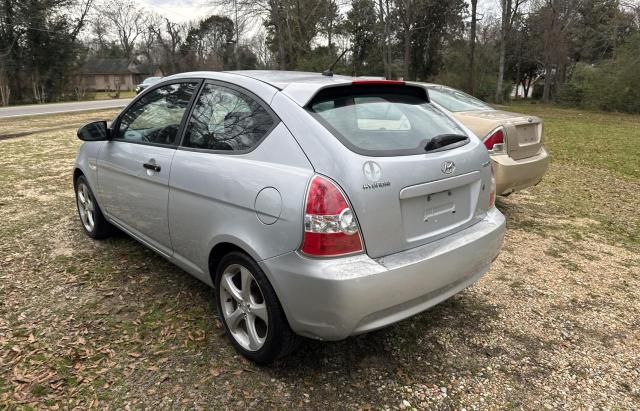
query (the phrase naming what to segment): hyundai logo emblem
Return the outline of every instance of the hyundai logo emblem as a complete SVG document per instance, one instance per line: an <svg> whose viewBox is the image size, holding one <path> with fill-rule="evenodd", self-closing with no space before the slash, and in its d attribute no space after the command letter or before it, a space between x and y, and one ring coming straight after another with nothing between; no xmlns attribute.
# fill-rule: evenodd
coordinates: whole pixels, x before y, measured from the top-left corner
<svg viewBox="0 0 640 411"><path fill-rule="evenodd" d="M452 174L455 169L455 163L452 161L446 161L442 163L441 170L444 174Z"/></svg>

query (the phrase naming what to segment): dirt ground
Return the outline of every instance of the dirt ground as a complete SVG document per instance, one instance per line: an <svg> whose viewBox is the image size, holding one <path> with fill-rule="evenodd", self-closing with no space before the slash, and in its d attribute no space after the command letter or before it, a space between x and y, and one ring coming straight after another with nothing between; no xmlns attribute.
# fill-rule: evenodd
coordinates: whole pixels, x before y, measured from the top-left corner
<svg viewBox="0 0 640 411"><path fill-rule="evenodd" d="M554 160L542 185L498 200L509 222L504 249L488 274L473 287L422 314L381 331L334 343L305 342L292 356L270 367L257 367L238 356L224 338L209 288L122 234L101 243L85 237L77 217L71 181L72 166L79 144L74 129L85 121L114 117L114 111L0 121L0 135L47 130L0 141L0 408L183 408L436 409L640 408L640 248L639 231L640 177L629 167L611 168L608 163L583 161L580 153L571 155L567 139L579 113L553 109L547 123L547 140ZM628 150L640 150L640 117L599 114L589 120L636 140Z"/></svg>

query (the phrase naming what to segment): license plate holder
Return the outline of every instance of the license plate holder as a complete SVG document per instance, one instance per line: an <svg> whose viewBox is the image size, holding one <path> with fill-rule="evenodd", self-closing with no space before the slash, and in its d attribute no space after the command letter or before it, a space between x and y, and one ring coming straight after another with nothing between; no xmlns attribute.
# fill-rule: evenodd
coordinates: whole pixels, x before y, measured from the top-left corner
<svg viewBox="0 0 640 411"><path fill-rule="evenodd" d="M451 190L446 190L438 193L428 194L426 198L425 210L423 219L425 223L437 223L440 218L456 213L456 207L455 196Z"/></svg>

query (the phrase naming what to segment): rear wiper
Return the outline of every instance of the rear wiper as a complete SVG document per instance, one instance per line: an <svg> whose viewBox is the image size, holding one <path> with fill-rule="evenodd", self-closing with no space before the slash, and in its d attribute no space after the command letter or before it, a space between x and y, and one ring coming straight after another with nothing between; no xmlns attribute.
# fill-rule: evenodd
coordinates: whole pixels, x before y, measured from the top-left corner
<svg viewBox="0 0 640 411"><path fill-rule="evenodd" d="M424 150L428 152L439 151L445 149L451 149L462 146L468 143L470 140L468 136L460 134L443 134L433 137L426 145Z"/></svg>

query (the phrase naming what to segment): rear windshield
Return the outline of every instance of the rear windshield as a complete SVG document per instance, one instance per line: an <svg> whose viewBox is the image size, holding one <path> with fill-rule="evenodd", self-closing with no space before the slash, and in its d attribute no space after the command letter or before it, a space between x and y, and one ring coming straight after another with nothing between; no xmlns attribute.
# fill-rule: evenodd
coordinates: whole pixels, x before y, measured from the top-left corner
<svg viewBox="0 0 640 411"><path fill-rule="evenodd" d="M446 109L452 112L473 111L477 111L494 110L491 106L476 98L461 91L445 87L429 87L429 95L432 100Z"/></svg>
<svg viewBox="0 0 640 411"><path fill-rule="evenodd" d="M418 88L400 86L376 88L368 87L338 88L322 90L307 107L314 116L346 146L353 151L363 155L382 156L419 154L425 153L425 147L435 137L454 135L466 137L465 132L453 121L441 111L429 103L426 93L420 92Z"/></svg>

